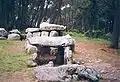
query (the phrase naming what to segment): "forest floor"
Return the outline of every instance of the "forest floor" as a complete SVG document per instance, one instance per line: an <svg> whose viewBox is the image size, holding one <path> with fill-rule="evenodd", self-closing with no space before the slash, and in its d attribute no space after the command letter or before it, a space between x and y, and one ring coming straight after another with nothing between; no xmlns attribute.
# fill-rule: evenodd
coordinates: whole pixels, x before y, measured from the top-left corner
<svg viewBox="0 0 120 82"><path fill-rule="evenodd" d="M95 43L90 41L81 41L77 42L75 49L76 47L76 52L74 56L74 58L82 62L83 62L83 63L85 66L94 68L101 73L102 79L104 79L100 81L103 82L120 82L120 62L119 64L120 60L120 53L116 50L108 47L108 45L104 44Z"/></svg>
<svg viewBox="0 0 120 82"><path fill-rule="evenodd" d="M76 42L74 58L82 63L82 64L86 66L95 68L96 70L101 72L103 78L104 79L100 81L103 82L120 82L120 53L116 53L116 50L114 49L108 48L108 45L104 44L102 44L94 42L88 40L84 41L80 40ZM29 68L27 67L25 62L28 57L24 52L24 41L20 42L22 41L1 41L0 42L1 43L5 45L0 45L0 82L35 82L35 79L33 75L33 68ZM7 42L7 44L5 43Z"/></svg>

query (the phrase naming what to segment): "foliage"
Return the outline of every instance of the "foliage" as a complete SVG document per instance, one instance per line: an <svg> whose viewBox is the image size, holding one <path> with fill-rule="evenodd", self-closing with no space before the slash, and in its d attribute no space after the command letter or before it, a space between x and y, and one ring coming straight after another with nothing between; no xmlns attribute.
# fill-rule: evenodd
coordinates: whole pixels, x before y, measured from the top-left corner
<svg viewBox="0 0 120 82"><path fill-rule="evenodd" d="M96 38L84 36L86 35L79 32L76 30L73 31L69 31L68 34L69 34L74 38L75 38L77 42L77 40L80 41L89 41L94 43L105 44L110 44L110 41L103 38Z"/></svg>

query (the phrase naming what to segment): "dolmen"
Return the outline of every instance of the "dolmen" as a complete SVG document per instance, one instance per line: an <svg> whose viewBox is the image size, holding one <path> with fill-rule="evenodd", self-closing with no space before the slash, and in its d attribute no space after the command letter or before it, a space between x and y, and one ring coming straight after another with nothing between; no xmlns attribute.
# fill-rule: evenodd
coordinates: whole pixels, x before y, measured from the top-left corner
<svg viewBox="0 0 120 82"><path fill-rule="evenodd" d="M30 55L30 56L28 60L28 66L31 67L35 67L34 72L34 76L37 78L38 82L40 81L41 82L78 82L82 79L89 80L87 81L94 82L99 82L100 78L100 74L95 69L86 67L78 64L73 61L73 57L74 51L75 41L69 34L65 34L66 27L62 25L60 25L45 23L44 22L40 24L40 28L30 28L26 29L27 35L25 46L26 53Z"/></svg>
<svg viewBox="0 0 120 82"><path fill-rule="evenodd" d="M51 24L45 23L41 23L40 26L40 28L30 28L26 29L27 35L25 47L26 52L31 55L30 56L28 63L28 66L34 66L49 63L47 62L52 61L56 64L61 64L59 65L64 64L71 63L72 61L72 57L74 50L75 41L70 35L66 34L65 33L66 27L62 25Z"/></svg>

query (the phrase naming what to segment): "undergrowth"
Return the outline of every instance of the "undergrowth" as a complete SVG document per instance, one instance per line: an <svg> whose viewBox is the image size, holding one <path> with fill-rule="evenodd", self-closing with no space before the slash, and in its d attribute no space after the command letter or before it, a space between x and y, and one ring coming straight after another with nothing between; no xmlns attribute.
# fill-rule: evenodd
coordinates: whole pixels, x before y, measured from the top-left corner
<svg viewBox="0 0 120 82"><path fill-rule="evenodd" d="M88 37L83 34L79 32L73 31L68 31L70 32L66 32L69 34L78 41L88 41L101 44L110 44L110 41L100 38L96 38Z"/></svg>

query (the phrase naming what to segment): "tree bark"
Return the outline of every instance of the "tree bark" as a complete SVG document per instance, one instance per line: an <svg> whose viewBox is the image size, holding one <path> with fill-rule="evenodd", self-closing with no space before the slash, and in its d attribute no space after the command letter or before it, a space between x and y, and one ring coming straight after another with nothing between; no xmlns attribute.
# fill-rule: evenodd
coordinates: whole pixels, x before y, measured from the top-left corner
<svg viewBox="0 0 120 82"><path fill-rule="evenodd" d="M119 6L119 0L117 0L115 5L116 5L115 11L114 14L115 12L114 17L114 22L113 29L112 38L111 47L114 48L118 48L119 41L119 37L120 33L119 34L120 30L120 6L119 8L120 4Z"/></svg>

